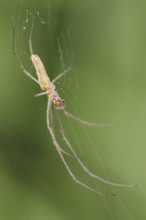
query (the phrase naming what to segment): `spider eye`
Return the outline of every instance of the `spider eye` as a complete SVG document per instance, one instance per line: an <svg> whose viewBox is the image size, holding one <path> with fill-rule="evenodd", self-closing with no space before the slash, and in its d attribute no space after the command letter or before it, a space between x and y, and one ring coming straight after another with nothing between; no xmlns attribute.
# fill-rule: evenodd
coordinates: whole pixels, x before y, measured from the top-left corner
<svg viewBox="0 0 146 220"><path fill-rule="evenodd" d="M59 105L60 108L62 108L64 103L64 100L59 100L60 104Z"/></svg>

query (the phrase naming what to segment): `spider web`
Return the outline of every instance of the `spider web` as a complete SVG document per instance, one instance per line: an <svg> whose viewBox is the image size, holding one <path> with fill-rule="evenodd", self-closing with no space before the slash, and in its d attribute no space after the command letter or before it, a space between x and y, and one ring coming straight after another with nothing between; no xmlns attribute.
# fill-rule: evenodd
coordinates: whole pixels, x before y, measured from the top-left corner
<svg viewBox="0 0 146 220"><path fill-rule="evenodd" d="M98 98L97 94L92 90L91 78L93 77L91 72L88 77L84 75L84 68L76 68L76 64L74 60L76 60L76 56L73 51L74 47L72 43L72 29L76 24L74 21L74 26L67 24L58 28L58 23L54 21L59 18L52 13L52 7L50 2L46 1L43 2L43 7L40 7L40 3L36 1L18 1L17 10L14 22L18 31L16 34L16 40L18 52L21 58L29 68L31 73L33 69L31 62L29 61L28 38L32 21L32 16L36 15L36 22L35 26L37 27L33 34L33 47L36 53L41 56L47 70L50 70L49 76L52 79L59 73L71 66L73 67L71 71L60 79L56 85L57 90L62 98L65 99L65 106L71 113L88 121L110 123L109 117L105 114L109 122L104 119L102 122L100 115L98 119L97 117L97 113L99 109L106 114L107 110L101 102L97 109L94 108L94 102L97 102ZM101 155L105 151L100 148L106 148L113 144L113 140L110 139L109 130L115 130L112 126L108 130L88 128L75 123L70 119L65 119L63 116L61 119L64 125L67 135L73 146L84 162L98 174L106 178L111 180L110 170L109 165ZM80 176L100 191L109 191L118 192L117 198L112 198L108 199L103 197L98 199L101 203L108 219L115 219L116 213L116 209L125 216L126 219L133 219L131 212L127 209L125 201L119 196L120 190L112 187L107 187L88 178L86 179L78 170L77 172ZM43 31L46 38L45 42L39 40ZM74 169L77 167L72 163L71 158L67 158L69 162ZM41 48L43 43L45 50ZM124 188L125 192L130 190ZM89 80L89 83L83 80ZM91 94L87 94L89 90ZM116 181L116 176L113 177ZM116 207L114 210L112 206ZM48 66L48 60L50 61ZM96 117L97 121L94 121ZM87 85L85 89L85 84Z"/></svg>

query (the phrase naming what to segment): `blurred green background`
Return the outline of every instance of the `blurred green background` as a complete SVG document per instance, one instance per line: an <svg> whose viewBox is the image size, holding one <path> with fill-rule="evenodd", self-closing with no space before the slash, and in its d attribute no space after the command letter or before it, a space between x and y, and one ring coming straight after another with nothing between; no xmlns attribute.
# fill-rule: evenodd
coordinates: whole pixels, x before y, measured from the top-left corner
<svg viewBox="0 0 146 220"><path fill-rule="evenodd" d="M70 27L70 39L74 56L74 64L75 70L70 75L71 87L64 85L64 98L68 99L65 106L73 113L78 114L83 118L94 122L117 123L117 126L104 129L85 128L62 117L69 139L85 163L96 173L103 177L119 183L136 183L139 187L122 189L113 188L97 183L84 175L75 163L69 162L78 177L98 190L117 193L118 197L100 197L75 184L69 176L55 150L46 127L45 115L46 107L46 97L34 98L34 94L41 90L21 72L12 53L12 36L13 26L16 25L16 44L19 55L28 70L34 72L29 60L28 41L28 36L31 24L31 18L28 23L24 23L26 16L26 9L35 14L32 1L7 1L1 0L0 7L1 44L0 63L1 68L0 89L0 220L46 220L50 219L55 220L117 220L142 220L146 219L146 155L146 137L145 133L146 125L146 23L146 1L102 1L96 0L78 1L52 0L50 9L46 6L51 2L35 0L35 6L45 21L50 21L50 25L42 25L38 18L33 36L34 51L41 56L51 79L60 71L60 62L56 38L66 31L66 27ZM77 88L77 99L73 96ZM22 30L26 24L27 31ZM49 14L52 10L51 17Z"/></svg>

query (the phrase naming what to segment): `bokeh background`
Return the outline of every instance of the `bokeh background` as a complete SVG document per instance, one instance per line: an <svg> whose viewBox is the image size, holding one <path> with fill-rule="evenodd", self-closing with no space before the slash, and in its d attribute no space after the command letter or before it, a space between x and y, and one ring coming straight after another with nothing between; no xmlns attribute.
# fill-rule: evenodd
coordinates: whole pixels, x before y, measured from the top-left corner
<svg viewBox="0 0 146 220"><path fill-rule="evenodd" d="M31 24L31 18L26 24L26 8L31 14L36 13L31 1L7 1L1 0L0 5L0 46L0 66L1 70L0 79L0 220L49 220L90 220L116 220L129 220L146 219L146 142L146 61L146 1L102 1L96 0L86 1L69 1L61 0L43 1L35 0L35 7L47 24L43 26L37 17L33 37L33 43L35 50L42 58L51 79L55 77L60 68L59 52L56 39L69 27L70 33L69 37L72 47L69 47L69 55L73 54L74 60L73 64L75 69L64 78L65 84L62 79L58 88L60 92L63 87L62 97L67 99L66 106L71 112L90 121L98 122L111 123L110 128L102 129L85 128L70 120L62 118L69 139L85 163L96 173L115 182L126 183L136 183L139 187L120 189L109 187L94 181L84 175L80 168L68 158L68 161L78 177L98 190L117 193L117 197L100 197L75 184L67 173L52 143L46 127L45 115L46 107L46 97L34 98L34 94L40 91L37 85L25 76L21 71L12 53L12 35L13 27L16 26L16 45L19 55L28 70L34 72L29 58L28 41L28 36ZM65 57L64 61L68 66L68 61ZM26 32L22 29L26 25ZM117 126L112 126L113 122ZM65 50L65 44L62 49ZM50 25L46 22L50 21Z"/></svg>

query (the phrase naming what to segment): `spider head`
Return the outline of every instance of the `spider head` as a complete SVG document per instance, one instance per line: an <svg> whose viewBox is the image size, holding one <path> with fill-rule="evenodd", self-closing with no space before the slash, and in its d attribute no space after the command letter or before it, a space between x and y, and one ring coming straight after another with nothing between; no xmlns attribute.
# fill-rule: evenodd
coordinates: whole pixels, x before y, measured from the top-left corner
<svg viewBox="0 0 146 220"><path fill-rule="evenodd" d="M51 93L52 104L53 103L55 107L60 109L64 107L63 104L64 104L64 100L61 99L56 91L54 91L52 95Z"/></svg>
<svg viewBox="0 0 146 220"><path fill-rule="evenodd" d="M59 98L60 99L53 99L52 101L56 108L61 109L64 107L64 100L63 100Z"/></svg>

